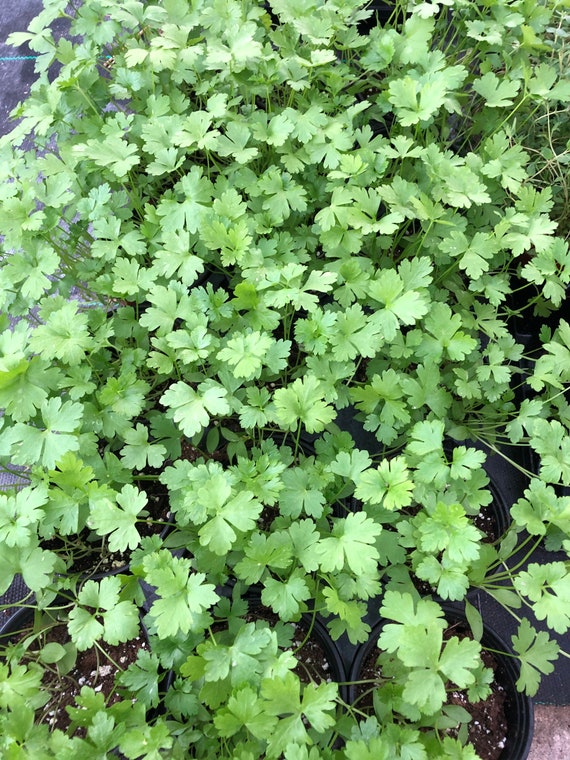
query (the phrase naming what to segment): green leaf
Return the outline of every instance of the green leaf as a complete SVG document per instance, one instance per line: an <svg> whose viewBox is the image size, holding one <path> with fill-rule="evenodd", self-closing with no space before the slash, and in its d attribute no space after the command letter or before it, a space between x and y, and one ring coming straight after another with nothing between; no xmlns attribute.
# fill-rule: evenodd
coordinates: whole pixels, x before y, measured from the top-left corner
<svg viewBox="0 0 570 760"><path fill-rule="evenodd" d="M38 356L27 359L24 350L24 344L27 339L27 332L21 331L18 324L13 332L8 331L0 336L0 349L2 353L0 360L0 405L11 417L14 422L26 422L30 420L48 397L48 391L58 386L61 381L59 371L54 367L50 367L48 361L42 359Z"/></svg>
<svg viewBox="0 0 570 760"><path fill-rule="evenodd" d="M234 569L237 577L245 581L249 586L259 582L265 573L267 568L271 568L275 570L284 570L290 566L292 559L292 543L286 533L278 532L273 532L267 535L255 531L251 536L245 550L245 556L236 564Z"/></svg>
<svg viewBox="0 0 570 760"><path fill-rule="evenodd" d="M288 430L296 430L300 422L309 433L320 432L336 417L335 409L324 401L324 394L320 381L313 375L307 374L302 378L298 378L286 388L277 389L274 394L275 415L276 421Z"/></svg>
<svg viewBox="0 0 570 760"><path fill-rule="evenodd" d="M327 327L327 340L331 343L334 358L339 361L352 360L360 356L368 358L373 358L384 343L381 326L367 316L359 304L354 304L343 312L327 315L322 318L326 321L320 323ZM324 344L322 354L326 349L326 344Z"/></svg>
<svg viewBox="0 0 570 760"><path fill-rule="evenodd" d="M49 700L49 696L41 686L43 677L45 672L38 663L33 662L28 665L14 663L10 666L3 661L0 665L0 676L2 687L0 694L0 706L4 712L18 705L18 713L26 703L34 708L41 707Z"/></svg>
<svg viewBox="0 0 570 760"><path fill-rule="evenodd" d="M410 593L404 593L391 590L386 590L380 612L383 617L405 625L420 626L435 630L446 628L442 610L438 604L428 599L415 600ZM399 629L395 626L385 626L381 636L381 645L391 651L396 651L399 646L398 641Z"/></svg>
<svg viewBox="0 0 570 760"><path fill-rule="evenodd" d="M545 481L555 483L561 482L565 485L570 485L570 438L565 429L558 420L548 420L536 418L532 425L530 440L531 445L540 456L540 477Z"/></svg>
<svg viewBox="0 0 570 760"><path fill-rule="evenodd" d="M252 386L246 388L246 396L248 403L243 405L239 409L240 425L246 430L264 426L268 420L268 406L271 400L270 394L266 387L259 388Z"/></svg>
<svg viewBox="0 0 570 760"><path fill-rule="evenodd" d="M251 380L260 377L266 353L274 341L270 335L256 331L252 331L235 335L227 342L226 347L221 349L217 359L230 365L235 376L247 380Z"/></svg>
<svg viewBox="0 0 570 760"><path fill-rule="evenodd" d="M139 631L139 617L137 608L131 601L120 601L121 580L116 576L103 578L100 582L87 581L81 589L77 598L78 605L70 611L69 616L68 628L70 635L78 650L83 651L93 646L98 639L103 638L108 644L115 645L125 642L135 637Z"/></svg>
<svg viewBox="0 0 570 760"><path fill-rule="evenodd" d="M464 598L469 586L469 577L464 563L451 561L445 554L439 559L434 556L425 556L418 563L415 569L416 576L436 587L438 595L443 599L458 601Z"/></svg>
<svg viewBox="0 0 570 760"><path fill-rule="evenodd" d="M307 684L303 692L301 708L304 715L312 726L318 733L322 733L328 729L335 725L336 719L335 713L336 709L336 699L338 695L338 688L336 683L325 683L317 684L312 683Z"/></svg>
<svg viewBox="0 0 570 760"><path fill-rule="evenodd" d="M146 399L145 396L149 389L148 383L138 378L135 372L126 370L117 377L109 377L101 389L97 392L97 397L101 405L123 418L129 419L136 416L141 412Z"/></svg>
<svg viewBox="0 0 570 760"><path fill-rule="evenodd" d="M270 220L274 223L280 223L289 218L293 211L305 211L307 207L306 191L304 187L293 180L289 172L282 172L275 168L271 168L262 174L257 183L257 192L262 194L262 208L268 212Z"/></svg>
<svg viewBox="0 0 570 760"><path fill-rule="evenodd" d="M30 348L39 354L45 359L52 359L57 358L66 364L78 366L85 357L85 352L94 347L94 340L89 334L87 326L88 319L86 313L78 312L78 303L74 301L67 301L56 310L50 313L45 323L36 327L30 338Z"/></svg>
<svg viewBox="0 0 570 760"><path fill-rule="evenodd" d="M252 530L262 510L262 504L254 498L253 493L244 490L233 496L231 488L222 478L212 478L207 486L199 490L199 497L208 503L209 512L215 515L199 529L200 544L216 554L222 556L228 553L237 538L236 531L245 532Z"/></svg>
<svg viewBox="0 0 570 760"><path fill-rule="evenodd" d="M439 501L430 515L419 513L416 523L420 538L419 545L428 555L443 551L451 562L464 563L478 559L481 539L481 533L469 520L461 504L447 504Z"/></svg>
<svg viewBox="0 0 570 760"><path fill-rule="evenodd" d="M355 402L358 409L370 415L374 413L377 422L374 426L381 430L380 441L389 438L390 443L396 436L396 432L410 421L410 415L402 387L403 375L390 368L380 375L374 374L370 383L362 387L353 388L351 395ZM371 420L369 429L373 429L373 424Z"/></svg>
<svg viewBox="0 0 570 760"><path fill-rule="evenodd" d="M450 466L450 474L452 479L457 480L469 480L474 476L475 472L479 470L486 461L486 457L485 452L472 448L468 448L464 446L457 446L453 448L452 460Z"/></svg>
<svg viewBox="0 0 570 760"><path fill-rule="evenodd" d="M407 75L399 79L393 80L389 85L389 95L388 99L395 107L396 114L402 126L407 127L422 121L428 121L443 103L443 93L435 89L433 84L424 83L419 79Z"/></svg>
<svg viewBox="0 0 570 760"><path fill-rule="evenodd" d="M370 469L362 472L356 481L355 497L370 504L379 504L387 510L394 510L403 508L411 505L413 500L412 496L414 488L404 457L396 457L390 460L384 459L376 469Z"/></svg>
<svg viewBox="0 0 570 760"><path fill-rule="evenodd" d="M474 640L480 642L483 635L484 628L482 616L478 609L473 606L467 599L465 602L465 614L473 635Z"/></svg>
<svg viewBox="0 0 570 760"><path fill-rule="evenodd" d="M282 475L283 489L280 494L279 499L280 513L296 519L303 513L312 517L317 518L322 515L326 501L323 491L324 483L322 474L314 468L308 467L293 467L286 470Z"/></svg>
<svg viewBox="0 0 570 760"><path fill-rule="evenodd" d="M261 597L263 604L271 608L281 619L286 621L298 619L300 613L306 610L305 601L311 597L311 592L306 582L303 570L295 570L284 582L268 577L264 582L264 586Z"/></svg>
<svg viewBox="0 0 570 760"><path fill-rule="evenodd" d="M173 744L173 738L169 729L165 723L160 722L153 725L138 725L132 728L127 728L125 732L121 737L119 744L120 749L127 757L132 758L144 757L150 760L158 760L165 755L163 750L167 751L171 749Z"/></svg>
<svg viewBox="0 0 570 760"><path fill-rule="evenodd" d="M194 236L187 231L173 232L162 231L163 242L160 250L154 253L153 264L149 272L164 276L169 280L176 275L184 285L189 286L193 284L198 276L204 270L204 261L193 252Z"/></svg>
<svg viewBox="0 0 570 760"><path fill-rule="evenodd" d="M516 684L519 691L523 691L532 698L537 693L541 679L541 674L550 675L554 670L553 662L559 656L559 646L557 642L549 638L548 634L543 631L537 632L531 625L527 618L523 618L519 625L517 633L512 638L513 648L520 660L520 674Z"/></svg>
<svg viewBox="0 0 570 760"><path fill-rule="evenodd" d="M163 231L168 234L189 232L194 233L198 232L203 217L211 207L212 201L212 186L208 179L203 176L203 169L195 164L175 186L173 191L167 191L163 196L156 209L157 215L162 218Z"/></svg>
<svg viewBox="0 0 570 760"><path fill-rule="evenodd" d="M168 550L159 550L148 555L142 560L146 581L156 587L157 598L152 604L149 614L155 625L160 638L182 634L186 634L190 631L202 630L208 623L204 618L203 613L220 599L213 584L205 583L206 577L203 573L194 573L189 559L172 556Z"/></svg>
<svg viewBox="0 0 570 760"><path fill-rule="evenodd" d="M108 536L108 545L111 552L124 552L127 548L133 550L140 544L141 536L136 526L140 513L147 504L147 497L134 486L126 484L117 496L118 507L109 499L104 497L93 501L88 522L90 528L94 529L99 535Z"/></svg>
<svg viewBox="0 0 570 760"><path fill-rule="evenodd" d="M220 132L216 129L211 129L213 115L207 111L197 110L188 114L184 120L182 126L177 132L175 136L176 143L182 147L194 149L186 152L192 152L197 149L201 150L206 149L210 150L215 149L216 143L216 139Z"/></svg>
<svg viewBox="0 0 570 760"><path fill-rule="evenodd" d="M265 709L265 703L254 690L247 686L238 690L228 699L227 706L219 710L214 717L214 723L221 737L229 737L234 735L244 728L255 737L259 739L266 739L270 737L277 723L277 717L267 715Z"/></svg>
<svg viewBox="0 0 570 760"><path fill-rule="evenodd" d="M309 519L295 521L288 529L289 534L293 545L293 553L307 572L312 572L317 570L319 563L315 553L315 547L319 539L319 534L316 529L314 521Z"/></svg>
<svg viewBox="0 0 570 760"><path fill-rule="evenodd" d="M83 408L80 404L68 401L62 402L60 398L53 398L41 403L40 411L44 428L18 423L2 432L0 439L8 448L15 464L40 464L52 470L58 461L68 452L79 450L79 438L77 432L83 413Z"/></svg>
<svg viewBox="0 0 570 760"><path fill-rule="evenodd" d="M192 367L207 357L212 349L215 339L208 331L205 319L203 324L196 324L194 327L191 323L187 322L188 328L185 330L176 330L168 334L165 339L168 346L173 351L167 351L169 355L173 355L178 363L183 363ZM154 345L160 346L160 339L157 338L152 341Z"/></svg>
<svg viewBox="0 0 570 760"><path fill-rule="evenodd" d="M215 148L221 156L232 156L238 163L243 164L248 163L258 155L258 147L246 147L252 137L251 132L245 123L240 123L236 121L230 121L227 126L225 134L217 137L215 144Z"/></svg>
<svg viewBox="0 0 570 760"><path fill-rule="evenodd" d="M62 660L67 654L66 648L57 642L50 642L45 644L40 651L40 660L47 664L54 664Z"/></svg>
<svg viewBox="0 0 570 760"><path fill-rule="evenodd" d="M433 304L425 320L425 326L430 335L425 335L418 349L418 354L433 362L440 362L445 354L454 361L463 361L477 346L477 340L462 330L463 324L460 315L452 312L451 308L446 304L437 302Z"/></svg>
<svg viewBox="0 0 570 760"><path fill-rule="evenodd" d="M73 152L76 156L94 161L97 166L110 168L113 174L119 179L126 177L131 169L141 161L137 151L137 146L124 141L119 133L108 136L101 140L93 138L84 143L79 143L73 146Z"/></svg>
<svg viewBox="0 0 570 760"><path fill-rule="evenodd" d="M440 658L439 668L442 673L461 689L465 688L475 681L474 671L480 663L481 644L478 641L467 638L459 639L453 635L446 643Z"/></svg>
<svg viewBox="0 0 570 760"><path fill-rule="evenodd" d="M161 444L149 442L148 438L149 432L147 427L141 424L137 424L135 428L128 430L125 435L125 445L121 450L121 458L127 468L132 469L144 470L147 466L154 468L159 468L164 462L167 452L166 448Z"/></svg>
<svg viewBox="0 0 570 760"><path fill-rule="evenodd" d="M267 668L265 660L268 654L274 657L277 650L277 635L267 627L256 628L254 623L247 623L239 629L230 646L226 646L208 642L201 652L203 658L206 662L205 673L206 681L220 681L230 676L232 685L241 686L251 681L252 677L259 676Z"/></svg>
<svg viewBox="0 0 570 760"><path fill-rule="evenodd" d="M368 452L359 449L355 449L349 452L345 451L339 452L333 461L329 464L327 469L343 478L350 479L357 483L363 472L369 468L372 463Z"/></svg>
<svg viewBox="0 0 570 760"><path fill-rule="evenodd" d="M366 606L362 601L352 600L348 601L341 598L338 591L331 587L324 587L323 592L327 612L334 616L328 623L328 627L333 640L337 640L342 634L346 633L351 643L355 644L366 641L370 633L370 626L363 620L366 613Z"/></svg>
<svg viewBox="0 0 570 760"><path fill-rule="evenodd" d="M568 496L557 496L555 489L537 478L532 478L528 489L524 493L524 499L519 499L511 508L511 513L517 524L523 526L531 535L544 536L555 527L566 534L570 528L570 516L568 508Z"/></svg>
<svg viewBox="0 0 570 760"><path fill-rule="evenodd" d="M535 390L542 390L548 383L556 388L562 389L570 377L569 371L570 357L570 327L565 320L560 320L559 327L552 340L544 343L544 353L536 360L533 373L529 380L530 386Z"/></svg>
<svg viewBox="0 0 570 760"><path fill-rule="evenodd" d="M321 568L325 572L340 570L347 566L357 575L374 573L379 556L378 552L373 545L376 536L381 533L382 527L363 512L349 514L346 518L336 518L330 536L320 539L315 548L315 552Z"/></svg>
<svg viewBox="0 0 570 760"><path fill-rule="evenodd" d="M227 391L223 386L213 380L209 379L198 385L196 390L182 381L173 384L162 396L160 400L165 406L172 410L173 419L187 437L191 437L206 427L210 421L210 415L221 414L227 414L231 411L227 398Z"/></svg>
<svg viewBox="0 0 570 760"><path fill-rule="evenodd" d="M402 277L393 269L381 270L375 279L371 281L368 289L370 297L383 305L383 309L377 310L376 315L383 330L384 337L388 341L392 341L395 337L400 324L407 325L412 325L428 312L428 303L425 297L419 292L412 290L406 290Z"/></svg>
<svg viewBox="0 0 570 760"><path fill-rule="evenodd" d="M445 702L446 696L445 685L440 675L432 670L426 669L421 669L413 670L407 677L402 696L407 701L412 704L417 706L421 711L428 715L432 715L438 711Z"/></svg>
<svg viewBox="0 0 570 760"><path fill-rule="evenodd" d="M433 452L443 451L443 444L444 422L440 420L429 421L427 420L416 423L411 430L411 439L407 446L407 450L418 457L422 457Z"/></svg>
<svg viewBox="0 0 570 760"><path fill-rule="evenodd" d="M272 743L279 752L283 741L287 736L287 742L299 740L304 744L307 733L302 721L303 715L317 732L322 732L333 726L335 722L335 717L334 713L336 704L337 687L334 683L316 685L312 683L306 685L301 698L298 678L292 673L287 673L283 679L263 679L261 693L266 703L266 710L269 715L282 716L279 728L274 734L273 739L268 748L273 757Z"/></svg>
<svg viewBox="0 0 570 760"><path fill-rule="evenodd" d="M119 257L115 261L113 268L113 277L114 275L113 288L115 294L123 295L134 296L149 290L154 282L152 270L142 269L136 260Z"/></svg>
<svg viewBox="0 0 570 760"><path fill-rule="evenodd" d="M512 192L517 192L528 175L525 167L529 160L528 154L518 145L512 145L504 131L499 131L486 140L484 144L484 150L489 159L481 169L482 174L488 177L499 178L502 186Z"/></svg>
<svg viewBox="0 0 570 760"><path fill-rule="evenodd" d="M142 649L138 652L136 661L130 664L128 668L120 674L118 680L120 684L128 689L140 701L147 707L156 707L159 703L160 699L159 690L159 674L160 662L158 656L154 653Z"/></svg>
<svg viewBox="0 0 570 760"><path fill-rule="evenodd" d="M43 508L49 499L48 492L45 486L25 487L13 495L0 494L0 539L7 547L24 546L29 545L38 525L46 514Z"/></svg>
<svg viewBox="0 0 570 760"><path fill-rule="evenodd" d="M454 229L440 244L440 250L458 259L460 268L465 271L469 278L476 280L490 269L493 258L499 249L495 236L489 233L477 232L470 241L463 232Z"/></svg>
<svg viewBox="0 0 570 760"><path fill-rule="evenodd" d="M520 86L520 82L515 80L511 82L507 79L500 80L493 72L487 72L484 76L474 81L473 85L473 89L485 99L485 106L492 108L503 108L513 104L513 100L519 92Z"/></svg>
<svg viewBox="0 0 570 760"><path fill-rule="evenodd" d="M546 620L548 627L561 634L565 633L570 627L570 576L563 562L552 562L542 565L535 563L530 564L526 570L519 573L514 579L515 589L531 601L534 614L538 620Z"/></svg>

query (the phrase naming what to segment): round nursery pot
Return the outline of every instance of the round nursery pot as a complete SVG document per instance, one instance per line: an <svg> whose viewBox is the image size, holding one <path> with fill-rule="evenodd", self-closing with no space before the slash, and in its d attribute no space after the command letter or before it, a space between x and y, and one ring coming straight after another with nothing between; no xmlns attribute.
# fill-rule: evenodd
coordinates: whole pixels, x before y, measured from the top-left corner
<svg viewBox="0 0 570 760"><path fill-rule="evenodd" d="M493 695L487 701L470 706L461 697L461 692L453 692L453 704L459 704L474 716L470 725L469 742L473 744L483 760L525 760L529 753L532 741L534 724L533 700L517 690L516 685L520 670L519 661L511 655L512 650L496 632L485 626L481 641L485 665L494 669ZM354 683L360 680L372 678L380 676L376 664L377 640L386 621L380 620L372 630L369 640L357 649L350 672L348 694L349 703L360 703L363 710L373 712L371 701L363 705L363 688ZM449 635L472 636L462 610L450 604L440 603L450 628ZM504 724L495 737L489 740L495 730L495 709L501 713L499 722ZM481 742L482 749L478 749L477 741Z"/></svg>
<svg viewBox="0 0 570 760"><path fill-rule="evenodd" d="M76 706L76 699L84 685L91 687L98 693L103 693L107 707L122 699L115 682L117 674L127 669L129 665L135 662L140 650L151 651L147 630L141 619L139 635L129 641L112 646L103 642L83 651L70 651L60 663L46 666L46 673L42 681L42 690L52 693L47 703L36 711L36 722L47 724L51 730L58 728L65 732L69 730L71 719L65 707ZM34 635L41 637L43 632L34 628L34 610L29 607L20 607L0 629L0 664L5 658L4 647L16 644ZM64 647L71 641L65 624L54 617L46 622L46 628L42 645L53 643ZM147 719L151 720L163 711L162 704L147 709ZM161 677L159 691L164 692L171 680L171 673ZM39 657L31 655L20 658L19 663L33 662ZM72 735L84 737L85 731L80 725Z"/></svg>
<svg viewBox="0 0 570 760"><path fill-rule="evenodd" d="M483 534L482 542L487 543L492 543L501 538L507 531L511 522L511 518L508 505L491 480L489 487L492 496L492 502L487 506L481 509L478 515L470 515L474 524ZM352 495L341 500L341 504L335 504L333 508L333 516L338 517L345 517L348 513L362 511L362 502ZM399 515L394 512L394 519Z"/></svg>
<svg viewBox="0 0 570 760"><path fill-rule="evenodd" d="M292 644L287 648L294 651L299 664L294 671L299 677L302 683L309 683L336 682L339 686L339 693L342 699L346 702L346 672L341 654L337 646L330 636L327 628L319 615L313 616L307 613L302 615L299 621L287 623L293 628ZM249 611L246 617L247 621L264 620L273 628L279 621L279 617L270 609L262 605L259 595L252 593L249 603Z"/></svg>

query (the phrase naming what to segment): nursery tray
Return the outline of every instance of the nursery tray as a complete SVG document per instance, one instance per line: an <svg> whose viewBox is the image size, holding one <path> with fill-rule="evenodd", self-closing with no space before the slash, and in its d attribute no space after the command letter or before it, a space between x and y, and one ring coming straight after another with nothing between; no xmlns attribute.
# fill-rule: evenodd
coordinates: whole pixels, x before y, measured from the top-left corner
<svg viewBox="0 0 570 760"><path fill-rule="evenodd" d="M7 134L15 124L7 117L15 106L27 96L36 77L34 65L37 54L25 44L15 48L6 44L7 36L14 31L25 31L31 21L42 9L42 0L3 0L0 4L0 135ZM543 678L535 701L556 705L570 704L570 659L561 656L556 663L554 673ZM513 467L498 456L488 457L487 469L502 498L510 505L522 496L526 483L525 478ZM479 608L484 618L508 642L518 626L511 616L485 593L476 591L470 595L470 601ZM27 589L21 578L16 578L5 594L0 596L0 605L17 604L27 593ZM346 669L350 669L357 647L351 644L347 637L343 636L338 642ZM371 449L376 443L373 435L364 430L362 426L351 429L358 446ZM371 4L381 21L385 21L391 13L391 4L376 1ZM372 626L378 619L378 611L381 601L377 599L371 602L367 616L368 621ZM346 410L339 421L341 426L350 429L349 423L353 410ZM552 559L552 555L537 551L530 561L540 562ZM563 649L570 650L570 633L558 638ZM0 610L0 630L11 615L11 610ZM54 37L61 36L66 22L57 22L54 26ZM151 586L144 588L148 605L152 603L155 594ZM538 630L545 629L541 622L531 620ZM507 452L509 456L518 457L518 452Z"/></svg>

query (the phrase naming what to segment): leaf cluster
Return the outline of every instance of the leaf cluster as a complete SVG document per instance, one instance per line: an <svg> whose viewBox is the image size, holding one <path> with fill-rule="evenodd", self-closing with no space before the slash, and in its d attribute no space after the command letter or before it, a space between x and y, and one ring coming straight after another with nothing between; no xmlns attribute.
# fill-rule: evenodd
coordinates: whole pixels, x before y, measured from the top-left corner
<svg viewBox="0 0 570 760"><path fill-rule="evenodd" d="M0 495L0 593L22 575L34 609L63 608L72 647L81 652L127 642L136 636L141 606L152 649L117 678L118 703L107 704L87 689L69 711L82 736L52 732L38 717L42 672L62 664L70 652L45 647L32 663L21 664L22 646L0 668L0 750L17 745L25 758L103 756L117 748L128 758L282 757L286 759L474 757L471 746L441 733L469 719L444 705L448 682L482 699L489 686L478 641L444 637L440 605L417 595L421 582L443 599L465 601L470 588L484 589L514 614L527 606L557 634L568 631L566 563L527 563L537 543L567 554L570 419L565 390L570 378L570 328L566 319L547 320L564 303L570 272L566 226L567 18L555 3L496 2L484 9L469 0L398 0L384 24L362 0L195 0L69 3L47 0L38 18L9 41L35 51L37 80L14 114L14 129L0 141L0 311L0 379L0 468L13 485ZM379 641L386 682L375 696L375 716L339 712L340 694L334 683L302 683L288 634L292 624L322 614L332 638L364 643L370 632L369 604L380 597L386 623ZM533 450L538 468L510 512L512 528L489 542L474 521L493 501L485 460L506 442ZM558 652L557 644L522 617L512 646L521 664L519 688L533 694ZM243 597L251 586L279 622L274 628L249 618ZM112 562L115 573L100 579L77 563L93 553ZM517 330L520 318L538 320L539 347L531 351ZM153 715L162 669L175 673L164 699L167 717Z"/></svg>

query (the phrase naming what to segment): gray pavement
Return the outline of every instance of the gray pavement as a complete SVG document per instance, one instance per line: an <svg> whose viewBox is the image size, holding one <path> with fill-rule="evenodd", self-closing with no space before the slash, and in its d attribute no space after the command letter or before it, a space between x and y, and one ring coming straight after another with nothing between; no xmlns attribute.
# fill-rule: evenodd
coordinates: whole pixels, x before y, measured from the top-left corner
<svg viewBox="0 0 570 760"><path fill-rule="evenodd" d="M537 705L535 707L535 727L533 741L528 760L570 760L570 706Z"/></svg>

